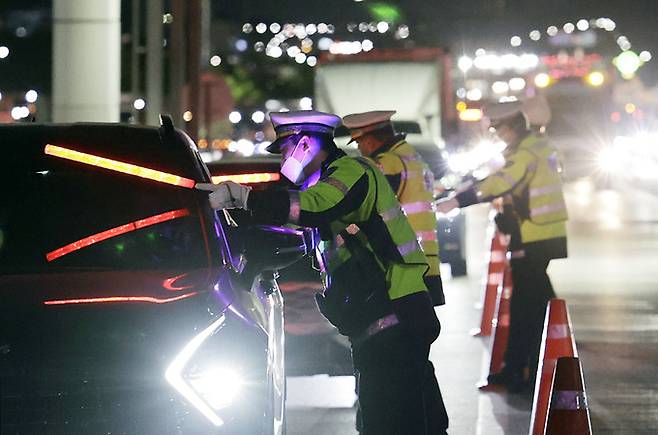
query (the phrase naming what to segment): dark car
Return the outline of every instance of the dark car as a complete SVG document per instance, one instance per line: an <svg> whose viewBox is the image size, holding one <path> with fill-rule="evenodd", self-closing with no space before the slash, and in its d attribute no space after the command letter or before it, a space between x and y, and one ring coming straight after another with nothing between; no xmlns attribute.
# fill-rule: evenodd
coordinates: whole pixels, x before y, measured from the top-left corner
<svg viewBox="0 0 658 435"><path fill-rule="evenodd" d="M206 193L193 189L197 182L210 182L210 176L192 141L166 118L161 128L139 127L115 124L23 125L0 126L0 144L3 152L0 215L0 433L110 433L151 434L184 433L277 434L283 432L285 394L282 298L273 272L307 253L305 233L278 227L237 226L227 213L215 213L209 206ZM265 250L262 241L277 251Z"/></svg>

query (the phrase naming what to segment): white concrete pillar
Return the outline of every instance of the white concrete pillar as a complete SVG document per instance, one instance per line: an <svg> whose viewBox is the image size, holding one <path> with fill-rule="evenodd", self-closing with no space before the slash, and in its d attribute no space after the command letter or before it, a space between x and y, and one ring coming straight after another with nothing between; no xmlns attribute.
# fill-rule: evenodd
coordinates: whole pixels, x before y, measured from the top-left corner
<svg viewBox="0 0 658 435"><path fill-rule="evenodd" d="M162 111L163 101L163 8L164 4L163 0L146 0L146 26L147 30L146 35L146 124L151 125L159 125L159 116Z"/></svg>
<svg viewBox="0 0 658 435"><path fill-rule="evenodd" d="M120 107L120 0L54 0L53 9L53 122L93 121L98 122L119 122Z"/></svg>

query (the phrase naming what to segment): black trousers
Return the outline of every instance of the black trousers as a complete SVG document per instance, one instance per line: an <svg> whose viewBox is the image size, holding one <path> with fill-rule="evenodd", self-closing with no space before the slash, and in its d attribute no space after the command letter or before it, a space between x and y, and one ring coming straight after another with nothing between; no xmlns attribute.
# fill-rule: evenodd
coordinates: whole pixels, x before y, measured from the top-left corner
<svg viewBox="0 0 658 435"><path fill-rule="evenodd" d="M526 253L526 257L511 260L513 288L510 304L510 325L508 345L505 356L505 370L513 374L521 374L524 368L528 367L530 374L530 381L533 381L536 373L546 308L550 299L556 296L546 270L551 259L535 253Z"/></svg>
<svg viewBox="0 0 658 435"><path fill-rule="evenodd" d="M354 365L357 373L361 426L360 430L363 435L434 435L445 434L448 426L448 418L432 363L428 360L430 344L416 339L397 328L392 328L396 331L383 331L370 339L358 348L353 348Z"/></svg>

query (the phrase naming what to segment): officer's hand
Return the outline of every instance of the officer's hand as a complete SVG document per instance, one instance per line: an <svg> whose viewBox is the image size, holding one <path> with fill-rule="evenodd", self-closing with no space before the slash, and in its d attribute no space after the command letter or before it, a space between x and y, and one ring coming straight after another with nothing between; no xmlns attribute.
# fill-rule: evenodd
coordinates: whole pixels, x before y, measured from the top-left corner
<svg viewBox="0 0 658 435"><path fill-rule="evenodd" d="M450 197L448 198L444 198L436 202L436 208L439 213L446 214L456 208L459 208L459 203L455 197Z"/></svg>
<svg viewBox="0 0 658 435"><path fill-rule="evenodd" d="M195 189L212 192L208 196L212 209L227 209L236 208L247 209L247 203L249 192L251 191L251 187L246 186L230 181L226 181L218 184L206 183L196 183Z"/></svg>

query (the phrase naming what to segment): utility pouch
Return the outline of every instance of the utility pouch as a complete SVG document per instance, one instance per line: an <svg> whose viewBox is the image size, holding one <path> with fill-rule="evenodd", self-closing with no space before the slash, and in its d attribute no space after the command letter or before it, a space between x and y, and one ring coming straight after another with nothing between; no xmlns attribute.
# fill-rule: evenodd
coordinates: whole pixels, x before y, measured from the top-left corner
<svg viewBox="0 0 658 435"><path fill-rule="evenodd" d="M341 234L351 255L349 259L331 274L330 286L321 294L316 294L316 301L320 311L343 335L352 336L362 331L374 321L392 312L391 304L388 298L385 273L379 265L373 253L364 246L354 236L347 234Z"/></svg>

